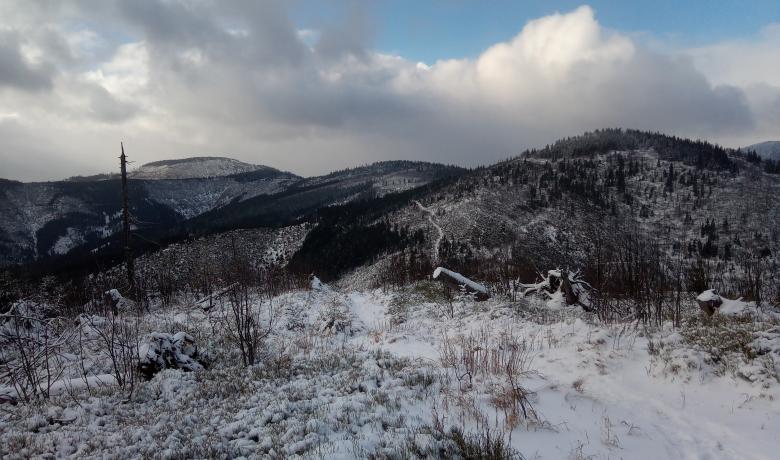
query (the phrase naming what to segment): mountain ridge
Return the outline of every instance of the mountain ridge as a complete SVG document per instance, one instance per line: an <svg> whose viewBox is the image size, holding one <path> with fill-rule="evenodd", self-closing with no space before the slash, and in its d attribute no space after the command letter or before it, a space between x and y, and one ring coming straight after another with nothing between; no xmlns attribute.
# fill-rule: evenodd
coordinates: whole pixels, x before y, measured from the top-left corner
<svg viewBox="0 0 780 460"><path fill-rule="evenodd" d="M161 160L143 164L138 168L130 171L128 175L132 178L137 179L157 180L164 179L182 179L199 178L220 177L258 171L270 171L279 172L279 170L268 166L247 163L231 158L223 157L199 156L177 159Z"/></svg>
<svg viewBox="0 0 780 460"><path fill-rule="evenodd" d="M761 204L777 202L770 192L780 188L780 177L750 153L700 141L635 130L605 129L567 138L495 164L470 170L431 163L408 161L387 161L340 170L321 176L305 178L273 171L258 171L208 179L130 180L145 191L131 200L131 206L147 202L155 206L141 211L158 217L138 219L157 223L152 226L136 226L134 233L161 244L243 228L282 227L307 222L322 222L327 228L316 233L333 238L348 255L353 235L362 238L372 233L363 226L384 221L395 222L393 227L380 227L392 241L395 229L410 225L409 232L430 230L429 223L410 202L419 201L432 210L445 233L442 260L452 257L453 244L461 251L494 250L519 239L533 247L545 247L544 257L558 265L564 262L554 257L569 252L547 241L568 228L557 220L596 225L585 218L556 213L565 205L585 210L583 215L598 215L600 221L621 217L650 228L667 222L666 229L685 223L678 231L695 222L705 225L700 208L705 205L717 219L742 217L759 223L776 217L777 206ZM100 229L98 237L65 244L73 235L73 221L85 217L77 211L66 218L47 223L41 234L32 235L35 242L44 241L37 253L46 255L46 248L79 249L78 257L91 257L91 250L121 255L118 238L111 238L119 222L112 218L112 230ZM321 258L314 243L304 245L305 251L315 251L302 259L308 264ZM704 252L728 251L722 243L710 242ZM761 198L747 200L733 190L737 187ZM773 251L768 244L751 245L756 252ZM717 200L742 205L726 210ZM452 267L468 273L468 267L452 261ZM9 237L0 224L0 244ZM536 232L542 237L528 239L529 234ZM757 214L750 214L760 205L764 208ZM760 241L746 233L742 238ZM14 186L0 184L0 191ZM480 242L469 250L469 242Z"/></svg>

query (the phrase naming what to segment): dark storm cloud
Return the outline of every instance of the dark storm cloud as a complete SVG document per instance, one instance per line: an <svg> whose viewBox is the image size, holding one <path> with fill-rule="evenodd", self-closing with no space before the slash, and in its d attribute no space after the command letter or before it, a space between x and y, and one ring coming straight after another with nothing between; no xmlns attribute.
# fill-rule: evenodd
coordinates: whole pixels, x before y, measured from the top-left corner
<svg viewBox="0 0 780 460"><path fill-rule="evenodd" d="M21 51L21 41L18 33L5 31L0 31L0 86L32 91L47 89L51 87L54 68L46 63L33 64L24 58Z"/></svg>

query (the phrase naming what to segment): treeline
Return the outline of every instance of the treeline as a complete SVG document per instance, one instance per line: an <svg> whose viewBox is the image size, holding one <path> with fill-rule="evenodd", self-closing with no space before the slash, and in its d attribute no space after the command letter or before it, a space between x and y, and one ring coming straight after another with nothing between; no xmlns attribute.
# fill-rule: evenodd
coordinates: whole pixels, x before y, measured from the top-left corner
<svg viewBox="0 0 780 460"><path fill-rule="evenodd" d="M419 161L403 160L390 160L348 168L333 171L322 178L325 179L332 177L343 176L344 174L359 173L369 170L394 170L413 169L419 172L428 171L435 172L437 177L442 178L460 175L465 171L464 167Z"/></svg>
<svg viewBox="0 0 780 460"><path fill-rule="evenodd" d="M401 251L410 250L416 251L426 242L423 230L410 231L408 227L390 224L387 216L394 211L410 204L412 200L439 189L451 183L453 179L449 178L415 189L404 192L386 195L382 197L355 201L341 205L322 208L317 211L314 218L316 226L307 236L299 250L293 256L289 264L290 270L296 273L313 273L325 280L332 280L343 274L364 264L373 262L384 256Z"/></svg>
<svg viewBox="0 0 780 460"><path fill-rule="evenodd" d="M292 258L289 265L291 271L299 273L312 273L326 281L332 280L354 268L377 261L382 256L408 248L420 247L425 241L424 233L421 229L411 233L408 228L391 225L386 219L372 224L362 224L358 223L346 224L321 223L310 232L299 251Z"/></svg>
<svg viewBox="0 0 780 460"><path fill-rule="evenodd" d="M737 152L742 155L747 162L755 164L763 165L763 169L765 173L772 174L780 174L780 161L775 160L767 158L763 158L753 150L745 152L739 151Z"/></svg>

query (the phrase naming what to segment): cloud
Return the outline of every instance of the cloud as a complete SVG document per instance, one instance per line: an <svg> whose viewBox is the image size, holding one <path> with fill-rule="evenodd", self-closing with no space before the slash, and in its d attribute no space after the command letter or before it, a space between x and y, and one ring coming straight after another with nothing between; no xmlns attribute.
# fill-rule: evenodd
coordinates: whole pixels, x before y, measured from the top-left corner
<svg viewBox="0 0 780 460"><path fill-rule="evenodd" d="M773 139L780 139L780 67L780 23L774 23L766 26L753 37L739 40L731 40L696 48L683 50L682 53L691 57L697 69L706 74L709 80L717 84L736 84L744 93L756 121L755 130L742 133L734 139L733 144L746 145L760 140Z"/></svg>
<svg viewBox="0 0 780 460"><path fill-rule="evenodd" d="M370 51L366 48L373 36L373 28L367 12L360 2L354 2L353 6L349 11L349 15L344 21L325 25L319 32L315 48L318 55L327 59L337 59L347 55L364 59Z"/></svg>
<svg viewBox="0 0 780 460"><path fill-rule="evenodd" d="M765 84L780 87L780 23L774 23L766 26L754 37L740 40L730 40L706 46L684 50L684 53L690 55L695 61L697 68L701 69L714 83L726 83L735 84L743 87L755 84Z"/></svg>
<svg viewBox="0 0 780 460"><path fill-rule="evenodd" d="M50 88L54 69L46 62L35 63L24 55L22 48L23 44L18 34L12 31L0 31L0 87L13 88L29 91L35 91Z"/></svg>
<svg viewBox="0 0 780 460"><path fill-rule="evenodd" d="M513 141L522 145L522 137L538 133L557 136L605 126L625 126L666 131L696 136L708 136L726 131L750 129L753 123L744 97L738 89L726 86L712 87L703 74L697 71L689 60L659 55L638 47L627 37L605 32L596 21L590 7L581 7L568 14L557 14L529 22L513 40L492 46L475 60L436 62L423 80L429 90L438 92L446 100L454 100L465 106L479 105L514 122L518 134Z"/></svg>
<svg viewBox="0 0 780 460"><path fill-rule="evenodd" d="M122 139L137 162L196 155L225 155L309 174L385 159L417 159L469 165L486 164L566 136L601 127L619 126L654 130L730 143L757 135L780 135L766 120L780 118L772 74L747 80L706 67L706 56L753 52L763 56L774 32L769 28L766 40L716 48L665 53L650 51L626 35L603 29L588 6L530 21L511 40L493 45L473 59L442 60L424 65L371 49L373 27L366 10L350 8L342 18L303 32L291 21L284 3L241 1L232 2L139 0L134 2L98 2L86 9L83 3L58 2L58 9L19 6L8 33L32 37L27 47L40 50L37 59L47 65L42 86L24 87L27 77L7 76L9 90L0 93L0 105L16 115L0 119L0 129L16 139L0 138L0 150L6 157L3 175L25 179L99 172L114 169L114 146ZM31 175L29 166L48 150L58 152L62 166ZM6 70L0 50L0 82ZM22 57L19 40L10 48ZM34 126L41 130L38 136L26 136ZM31 32L35 29L47 30L48 38ZM30 73L43 70L26 61Z"/></svg>

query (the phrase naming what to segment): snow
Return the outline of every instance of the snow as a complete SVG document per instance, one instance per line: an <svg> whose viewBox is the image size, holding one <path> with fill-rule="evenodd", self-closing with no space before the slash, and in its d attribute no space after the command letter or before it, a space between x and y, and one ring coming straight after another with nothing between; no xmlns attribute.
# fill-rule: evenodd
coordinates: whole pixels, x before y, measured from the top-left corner
<svg viewBox="0 0 780 460"><path fill-rule="evenodd" d="M431 428L436 417L475 434L486 422L527 458L735 459L775 459L780 423L780 386L776 381L742 378L763 365L765 356L780 371L780 330L776 326L757 332L751 344L759 358L744 362L738 372L718 374L705 353L690 346L681 331L667 324L656 330L625 324L602 324L580 309L548 310L542 298L512 303L498 299L477 303L466 298L455 300L451 312L430 292L438 283L418 284L395 290L340 290L337 285L325 286L314 277L311 288L278 295L271 301L280 316L260 363L247 369L230 362L235 350L216 332L209 313L183 305L154 311L144 319L144 328L155 328L141 355L159 357L164 349L196 341L219 357L206 369L163 369L147 382L141 382L132 399L110 386L78 387L75 376L68 376L72 391L53 396L46 404L14 406L0 413L0 457L13 458L40 456L65 457L253 457L362 458L383 454L410 458L409 444L443 453L451 445ZM447 361L447 348L473 347L463 356L504 358L515 351L518 383L529 391L528 401L538 417L514 420L496 404L508 385L501 366L478 367L463 379L464 362ZM193 349L183 345L180 352L191 357Z"/></svg>
<svg viewBox="0 0 780 460"><path fill-rule="evenodd" d="M310 285L311 289L319 291L328 291L330 290L330 286L325 283L324 283L317 277L313 275L311 276Z"/></svg>
<svg viewBox="0 0 780 460"><path fill-rule="evenodd" d="M112 387L116 385L116 380L114 376L110 374L101 374L97 375L90 375L86 377L68 378L62 378L53 383L48 389L42 383L40 386L40 391L48 391L50 396L56 396L84 390L91 388ZM0 402L5 397L11 397L15 403L20 396L15 389L9 386L0 385Z"/></svg>
<svg viewBox="0 0 780 460"><path fill-rule="evenodd" d="M509 331L532 342L534 375L528 384L535 393L534 405L547 422L542 426L532 430L515 429L511 441L529 458L567 458L574 453L582 453L584 458L723 458L773 458L774 441L767 430L780 428L780 421L776 416L778 405L769 399L778 389L766 394L744 382L723 378L703 385L695 379L683 384L676 378L664 378L657 365L648 357L646 339L634 331L624 331L618 328L600 327L570 316L575 310L567 311L560 321L544 325L531 322L516 322L511 311L494 307L482 313L446 321L419 313L407 321L408 328L386 332L375 346L403 355L418 358L435 359L436 338L442 335L467 335L476 331L486 331L494 337ZM383 310L375 296L353 295L354 305L375 322ZM477 383L473 391L487 393L488 386ZM582 393L572 387L573 381L584 381Z"/></svg>
<svg viewBox="0 0 780 460"><path fill-rule="evenodd" d="M723 315L739 315L745 312L748 307L748 303L741 300L741 298L736 300L727 299L721 297L722 301L721 305L718 309L718 314Z"/></svg>
<svg viewBox="0 0 780 460"><path fill-rule="evenodd" d="M428 220L431 225L437 230L437 236L433 243L432 250L432 260L434 264L438 261L439 251L440 244L444 237L444 232L440 225L435 221L434 216L435 218L434 212L430 209L424 206L418 201L414 199L414 203L418 206L418 208L422 211L428 215Z"/></svg>

